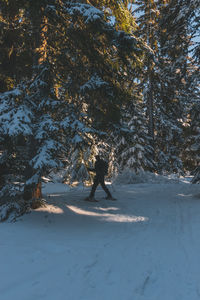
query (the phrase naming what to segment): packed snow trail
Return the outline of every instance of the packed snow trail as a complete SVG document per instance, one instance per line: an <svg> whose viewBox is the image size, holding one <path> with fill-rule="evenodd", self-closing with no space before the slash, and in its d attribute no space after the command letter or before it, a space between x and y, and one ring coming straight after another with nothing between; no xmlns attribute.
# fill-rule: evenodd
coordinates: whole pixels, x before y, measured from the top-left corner
<svg viewBox="0 0 200 300"><path fill-rule="evenodd" d="M63 299L76 300L108 300L112 299L121 300L194 300L200 299L200 275L199 267L200 245L200 198L197 197L199 186L180 183L181 184L142 184L117 186L114 195L119 200L111 201L103 199L104 192L98 189L97 194L98 203L89 203L82 200L88 194L89 190L74 189L64 192L47 194L46 198L48 205L22 217L15 223L0 223L0 300L11 300L15 299L28 300L42 299L47 300Z"/></svg>

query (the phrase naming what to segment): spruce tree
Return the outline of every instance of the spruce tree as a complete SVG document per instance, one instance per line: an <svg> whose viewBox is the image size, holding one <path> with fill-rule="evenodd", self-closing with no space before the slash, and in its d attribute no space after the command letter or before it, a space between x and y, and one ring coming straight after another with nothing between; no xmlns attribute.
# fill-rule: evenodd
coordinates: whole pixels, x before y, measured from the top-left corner
<svg viewBox="0 0 200 300"><path fill-rule="evenodd" d="M91 6L81 3L73 3L66 6L64 11L70 15L68 27L72 21L76 23L76 28L61 28L66 31L66 48L56 56L56 60L66 59L65 69L59 69L62 73L62 80L65 79L68 94L74 103L74 109L80 111L75 113L80 122L85 123L88 129L83 140L83 134L81 134L81 139L75 147L78 161L74 165L79 175L80 157L83 157L82 149L85 149L85 140L95 139L96 135L106 143L107 137L120 121L121 115L121 104L132 101L135 87L132 83L142 65L140 58L143 54L142 46L140 42L130 34L115 30L115 24L111 24L102 11L92 8L95 18L91 13ZM70 60L73 56L73 68ZM80 113L87 116L87 118L83 118ZM99 8L98 3L96 5L93 0L94 5ZM62 48L65 45L62 40Z"/></svg>
<svg viewBox="0 0 200 300"><path fill-rule="evenodd" d="M145 61L145 66L140 78L142 91L143 89L144 100L146 104L148 121L148 132L151 139L151 146L154 150L152 153L153 156L152 159L155 159L155 118L154 114L155 106L155 87L156 83L155 78L155 59L156 53L158 49L158 41L157 35L159 10L157 2L153 0L143 1L139 0L135 2L136 6L134 13L138 14L139 16L137 19L138 28L136 32L137 36L145 41L150 48L152 52L147 55Z"/></svg>
<svg viewBox="0 0 200 300"><path fill-rule="evenodd" d="M190 8L190 2L186 0L187 1L178 1L175 3L171 2L162 8L159 29L159 35L160 49L158 74L160 83L161 91L158 95L161 101L158 101L159 109L158 115L162 112L162 119L159 126L162 129L158 129L158 137L157 141L162 144L158 147L165 150L161 154L163 154L164 164L168 165L169 170L176 172L182 171L182 166L181 155L184 143L183 136L184 125L187 120L188 109L195 93L196 88L194 88L195 82L194 78L195 68L189 56L191 41L191 18L193 13Z"/></svg>
<svg viewBox="0 0 200 300"><path fill-rule="evenodd" d="M113 172L122 171L126 168L130 168L133 170L138 171L144 169L153 170L152 157L153 149L150 145L151 141L148 135L147 128L148 123L144 113L144 108L142 104L141 83L141 74L143 73L144 69L145 58L151 56L152 52L145 43L141 39L136 37L136 31L137 27L135 19L132 13L132 6L126 1L122 1L110 6L112 14L114 17L114 24L117 30L123 30L132 35L137 41L143 51L139 57L137 52L131 57L127 63L126 77L127 83L125 88L130 91L130 101L126 104L121 106L121 114L120 125L109 135L113 138L108 139L110 146L112 155L112 162L114 158L118 161L114 164Z"/></svg>
<svg viewBox="0 0 200 300"><path fill-rule="evenodd" d="M184 164L185 169L191 172L194 176L193 183L199 182L199 161L200 141L199 137L200 135L199 122L200 124L199 113L200 108L199 103L200 99L199 86L200 82L199 77L199 64L200 60L199 51L200 46L198 39L200 26L199 17L200 7L198 1L191 1L189 2L185 1L185 6L189 15L190 19L190 31L191 41L189 62L190 72L190 99L188 107L188 119L187 126L185 129L185 142L182 157Z"/></svg>
<svg viewBox="0 0 200 300"><path fill-rule="evenodd" d="M138 9L140 13L138 20L139 27L138 36L143 37L154 52L152 58L147 58L146 71L142 81L144 92L144 99L147 105L149 121L149 133L154 141L155 151L155 158L157 162L159 172L165 171L172 172L182 172L182 167L181 154L183 142L183 125L186 121L187 115L186 109L188 105L191 95L193 81L191 77L191 72L188 59L189 49L191 38L189 29L191 16L186 4L187 1L180 1L174 2L162 1L137 1Z"/></svg>
<svg viewBox="0 0 200 300"><path fill-rule="evenodd" d="M9 1L2 0L0 10L0 45L1 49L0 64L0 93L11 89L21 82L21 78L26 76L30 78L31 74L30 67L32 64L32 57L33 55L30 36L27 29L28 25L27 21L23 17L24 7L26 1L20 0L7 0Z"/></svg>
<svg viewBox="0 0 200 300"><path fill-rule="evenodd" d="M24 164L25 156L21 151L25 144L25 140L30 133L31 135L31 113L24 102L26 91L25 85L22 80L30 76L28 65L31 64L31 50L29 53L30 40L26 31L25 32L26 24L22 19L24 1L1 1L0 16L1 23L0 28L1 32L0 41L1 52L0 63L0 132L0 148L1 188L0 198L7 201L9 198L15 199L20 192L23 179Z"/></svg>
<svg viewBox="0 0 200 300"><path fill-rule="evenodd" d="M69 162L71 154L75 157L73 166L74 174L71 178L80 180L81 176L88 178L82 163L89 164L94 154L97 141L103 141L110 131L115 129L121 118L121 106L131 101L134 90L131 86L130 79L134 72L138 73L140 66L138 62L143 55L144 49L141 49L141 43L131 35L123 31L117 31L114 26L106 16L104 9L101 10L85 2L67 2L48 0L50 1L30 1L25 3L17 2L17 10L20 14L19 25L27 28L29 38L32 49L33 58L26 73L21 72L18 80L13 79L12 85L16 87L9 92L5 91L8 87L6 86L1 95L2 102L0 119L1 125L1 141L3 145L2 165L8 162L8 157L14 158L16 167L20 161L18 153L18 139L23 145L23 157L21 165L21 184L24 184L24 199L31 201L41 196L41 184L42 176L47 174L53 169L60 167L65 153ZM26 37L23 33L20 38L26 44ZM11 139L13 147L9 145ZM88 152L88 148L95 149ZM21 64L17 69L23 68ZM15 130L11 131L14 125ZM22 84L17 85L18 81ZM130 67L134 66L135 70Z"/></svg>
<svg viewBox="0 0 200 300"><path fill-rule="evenodd" d="M198 166L200 159L200 105L199 101L192 105L189 116L190 116L189 126L187 128L187 134L186 138L184 154L183 153L184 158L185 166L187 170L191 171L195 170Z"/></svg>
<svg viewBox="0 0 200 300"><path fill-rule="evenodd" d="M150 144L150 140L148 134L148 130L147 121L145 117L141 103L135 103L137 104L132 103L124 113L123 119L124 121L124 125L126 124L127 128L122 128L121 133L122 137L119 141L116 148L118 152L120 167L121 170L127 169L127 168L137 173L144 170L153 171L155 168L154 160L152 159L152 155L153 149Z"/></svg>

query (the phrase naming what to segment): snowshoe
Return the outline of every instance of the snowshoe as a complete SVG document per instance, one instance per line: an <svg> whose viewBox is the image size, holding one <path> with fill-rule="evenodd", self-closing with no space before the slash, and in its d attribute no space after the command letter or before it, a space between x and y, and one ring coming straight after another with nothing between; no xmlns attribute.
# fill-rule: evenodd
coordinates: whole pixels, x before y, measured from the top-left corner
<svg viewBox="0 0 200 300"><path fill-rule="evenodd" d="M116 201L117 199L111 196L106 196L106 198L104 199L109 200Z"/></svg>
<svg viewBox="0 0 200 300"><path fill-rule="evenodd" d="M93 202L98 202L98 200L97 200L93 197L88 197L90 196L86 197L84 200L86 201Z"/></svg>

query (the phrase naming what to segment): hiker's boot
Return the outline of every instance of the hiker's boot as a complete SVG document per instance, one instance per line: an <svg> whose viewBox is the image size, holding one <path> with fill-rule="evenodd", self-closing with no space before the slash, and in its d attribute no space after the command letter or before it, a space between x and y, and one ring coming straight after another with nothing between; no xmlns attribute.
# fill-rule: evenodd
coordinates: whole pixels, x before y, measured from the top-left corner
<svg viewBox="0 0 200 300"><path fill-rule="evenodd" d="M117 199L113 198L114 197L110 194L106 196L106 199L109 200L115 200Z"/></svg>
<svg viewBox="0 0 200 300"><path fill-rule="evenodd" d="M95 196L89 196L85 198L85 201L95 202L99 202L93 197Z"/></svg>

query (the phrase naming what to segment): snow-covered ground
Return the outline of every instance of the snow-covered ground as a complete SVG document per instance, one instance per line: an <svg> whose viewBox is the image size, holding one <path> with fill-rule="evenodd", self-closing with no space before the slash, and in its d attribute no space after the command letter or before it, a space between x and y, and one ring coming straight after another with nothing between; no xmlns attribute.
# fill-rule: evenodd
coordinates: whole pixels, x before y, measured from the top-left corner
<svg viewBox="0 0 200 300"><path fill-rule="evenodd" d="M126 185L117 185L109 187L118 201L111 201L103 199L104 193L99 187L96 196L98 203L90 203L83 200L85 196L89 194L89 189L78 188L70 189L61 184L48 184L44 189L48 205L20 218L14 223L5 222L0 224L0 299L7 300L98 300L200 300L200 272L199 268L200 248L200 186L186 183L142 183Z"/></svg>

